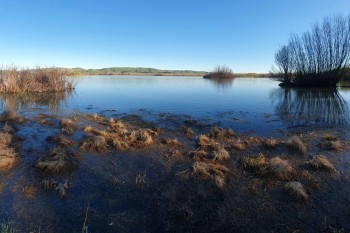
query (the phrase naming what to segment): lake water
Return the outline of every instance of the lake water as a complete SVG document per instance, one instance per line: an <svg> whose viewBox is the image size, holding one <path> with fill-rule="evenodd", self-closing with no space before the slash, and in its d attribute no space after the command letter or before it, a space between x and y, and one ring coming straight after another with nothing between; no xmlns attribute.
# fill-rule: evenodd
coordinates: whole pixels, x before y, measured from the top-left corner
<svg viewBox="0 0 350 233"><path fill-rule="evenodd" d="M265 135L274 130L309 125L348 125L349 114L350 89L326 90L292 89L283 89L278 86L278 82L265 78L238 78L220 83L198 77L179 77L115 76L90 76L74 78L77 87L73 94L45 94L30 96L22 95L18 97L11 95L2 95L3 107L19 108L23 113L39 111L53 110L65 113L78 110L87 113L98 113L107 116L119 116L123 114L136 114L153 121L161 112L168 116L185 116L215 123L224 127L231 127L243 131L253 131Z"/></svg>

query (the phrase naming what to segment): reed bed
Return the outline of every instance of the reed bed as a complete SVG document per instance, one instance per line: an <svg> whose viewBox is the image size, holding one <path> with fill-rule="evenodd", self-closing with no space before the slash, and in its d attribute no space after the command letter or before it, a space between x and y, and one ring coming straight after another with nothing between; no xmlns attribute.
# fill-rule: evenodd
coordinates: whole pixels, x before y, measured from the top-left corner
<svg viewBox="0 0 350 233"><path fill-rule="evenodd" d="M0 69L0 93L14 93L37 92L57 92L62 91L73 90L74 87L72 82L68 80L64 70L57 68L44 68L26 69L20 68L16 66L11 66L3 68Z"/></svg>

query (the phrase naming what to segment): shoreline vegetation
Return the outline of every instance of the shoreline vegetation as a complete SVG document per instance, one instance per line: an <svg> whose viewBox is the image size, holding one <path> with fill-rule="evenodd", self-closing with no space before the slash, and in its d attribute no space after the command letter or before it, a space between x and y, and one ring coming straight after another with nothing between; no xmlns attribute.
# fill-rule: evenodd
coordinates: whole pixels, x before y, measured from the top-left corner
<svg viewBox="0 0 350 233"><path fill-rule="evenodd" d="M67 76L63 69L55 68L42 68L38 67L34 69L24 69L17 66L10 66L4 68L4 67L0 69L0 93L12 93L47 92L52 92L71 91L74 89L74 85L72 81L67 80Z"/></svg>
<svg viewBox="0 0 350 233"><path fill-rule="evenodd" d="M280 87L302 87L335 88L340 80L349 78L350 56L350 15L346 17L338 16L331 18L324 18L321 24L315 23L311 30L302 34L301 36L293 35L289 38L288 44L281 47L275 56L275 62L278 67L271 72L271 77L281 82Z"/></svg>

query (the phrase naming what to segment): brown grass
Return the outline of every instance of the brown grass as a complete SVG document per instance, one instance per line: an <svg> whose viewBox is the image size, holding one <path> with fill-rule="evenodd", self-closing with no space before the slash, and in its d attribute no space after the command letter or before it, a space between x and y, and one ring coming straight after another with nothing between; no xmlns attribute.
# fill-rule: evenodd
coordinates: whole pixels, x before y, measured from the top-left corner
<svg viewBox="0 0 350 233"><path fill-rule="evenodd" d="M63 127L62 129L61 127L61 132L64 134L70 135L74 134L74 129L70 127Z"/></svg>
<svg viewBox="0 0 350 233"><path fill-rule="evenodd" d="M65 72L61 69L55 68L37 68L29 70L20 68L15 66L11 66L0 69L0 93L10 93L31 92L64 91L73 89L73 83L67 80Z"/></svg>
<svg viewBox="0 0 350 233"><path fill-rule="evenodd" d="M231 130L226 130L222 128L216 127L212 127L209 131L207 135L208 137L216 139L223 140L228 139L234 136L236 134Z"/></svg>
<svg viewBox="0 0 350 233"><path fill-rule="evenodd" d="M302 141L298 136L295 135L291 137L286 141L286 145L304 155L307 154L308 149L306 144L303 142Z"/></svg>
<svg viewBox="0 0 350 233"><path fill-rule="evenodd" d="M7 146L11 144L12 142L12 135L8 133L0 133L0 145L4 145Z"/></svg>
<svg viewBox="0 0 350 233"><path fill-rule="evenodd" d="M331 150L335 151L336 152L340 151L342 148L343 147L340 141L336 140L331 140L333 141L325 141L320 143L320 147L324 149Z"/></svg>
<svg viewBox="0 0 350 233"><path fill-rule="evenodd" d="M213 163L199 162L195 162L193 166L193 173L198 176L205 179L209 179L208 178L212 179L219 188L224 188L225 184L226 176L230 173L229 169L225 166L220 164Z"/></svg>
<svg viewBox="0 0 350 233"><path fill-rule="evenodd" d="M242 161L244 168L250 169L253 170L258 171L264 168L268 163L268 161L264 155L260 153L258 156L248 156L244 157Z"/></svg>
<svg viewBox="0 0 350 233"><path fill-rule="evenodd" d="M129 135L129 139L130 143L133 147L141 148L149 146L153 144L154 142L152 137L152 133L153 135L157 135L157 133L151 130L147 130L139 129L141 130L134 131Z"/></svg>
<svg viewBox="0 0 350 233"><path fill-rule="evenodd" d="M194 135L194 130L193 132L192 128L189 127L185 129L186 136L189 137L193 137Z"/></svg>
<svg viewBox="0 0 350 233"><path fill-rule="evenodd" d="M237 139L239 140L230 141L230 144L234 149L242 151L246 149L246 145L245 143L240 140L242 139Z"/></svg>
<svg viewBox="0 0 350 233"><path fill-rule="evenodd" d="M281 141L271 138L263 142L263 146L268 149L273 149L277 147L277 146L281 144Z"/></svg>
<svg viewBox="0 0 350 233"><path fill-rule="evenodd" d="M220 144L210 138L206 135L200 135L197 142L198 146L202 149L206 149L208 148L216 150L219 149L220 145Z"/></svg>
<svg viewBox="0 0 350 233"><path fill-rule="evenodd" d="M92 136L94 137L89 137L82 142L80 148L81 150L86 151L92 151L102 153L104 153L108 151L108 146L105 137L101 136Z"/></svg>
<svg viewBox="0 0 350 233"><path fill-rule="evenodd" d="M67 147L65 146L71 146L73 145L73 141L61 135L56 135L54 136L48 137L48 141L50 141L58 144L59 145Z"/></svg>
<svg viewBox="0 0 350 233"><path fill-rule="evenodd" d="M299 182L298 182L292 181L294 182L289 182L285 184L285 189L291 193L294 196L300 200L307 201L309 197L303 185Z"/></svg>
<svg viewBox="0 0 350 233"><path fill-rule="evenodd" d="M9 148L6 146L2 144L0 146L0 171L2 171L10 168L13 167L16 162L17 158L17 154L15 152L13 148Z"/></svg>
<svg viewBox="0 0 350 233"><path fill-rule="evenodd" d="M208 153L204 150L197 150L189 152L189 154L193 161L204 161L209 159L209 157Z"/></svg>
<svg viewBox="0 0 350 233"><path fill-rule="evenodd" d="M120 121L115 121L112 117L108 122L108 126L110 130L124 135L128 133L128 130L124 123Z"/></svg>
<svg viewBox="0 0 350 233"><path fill-rule="evenodd" d="M43 172L51 174L64 174L69 173L74 170L78 166L78 162L74 155L73 155L62 148L58 147L55 147L51 152L50 154L39 160L37 162L35 166L37 169Z"/></svg>
<svg viewBox="0 0 350 233"><path fill-rule="evenodd" d="M12 122L18 123L20 124L25 122L25 118L22 117L18 115L15 111L9 110L5 110L2 114L0 118L0 121L7 122L7 121Z"/></svg>
<svg viewBox="0 0 350 233"><path fill-rule="evenodd" d="M183 144L181 143L175 138L175 139L170 138L166 138L162 140L163 143L170 146L179 146Z"/></svg>
<svg viewBox="0 0 350 233"><path fill-rule="evenodd" d="M269 161L267 165L264 169L265 172L271 174L275 175L278 179L286 180L291 179L294 171L292 167L289 164L287 160L283 160L279 157L274 157Z"/></svg>
<svg viewBox="0 0 350 233"><path fill-rule="evenodd" d="M129 149L129 147L128 143L124 142L126 141L121 140L118 138L114 138L113 141L113 146L114 146L116 150L124 152L122 151L125 151Z"/></svg>
<svg viewBox="0 0 350 233"><path fill-rule="evenodd" d="M316 169L322 169L328 172L335 172L336 170L332 163L324 156L322 155L318 155L314 157L309 161L309 164Z"/></svg>
<svg viewBox="0 0 350 233"><path fill-rule="evenodd" d="M62 119L60 122L60 126L63 127L73 128L74 125L72 120L68 119Z"/></svg>
<svg viewBox="0 0 350 233"><path fill-rule="evenodd" d="M228 152L225 148L222 147L220 148L219 149L214 151L213 153L214 157L213 159L217 161L224 161L230 158L230 156Z"/></svg>

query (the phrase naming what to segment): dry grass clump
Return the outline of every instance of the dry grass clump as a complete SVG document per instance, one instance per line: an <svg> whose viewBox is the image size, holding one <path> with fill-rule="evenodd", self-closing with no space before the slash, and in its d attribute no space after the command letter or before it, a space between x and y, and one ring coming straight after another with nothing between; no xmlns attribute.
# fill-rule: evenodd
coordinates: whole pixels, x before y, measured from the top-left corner
<svg viewBox="0 0 350 233"><path fill-rule="evenodd" d="M80 148L81 150L86 151L92 151L102 153L109 151L108 150L107 146L108 147L105 137L101 136L92 136L94 137L89 137L82 142Z"/></svg>
<svg viewBox="0 0 350 233"><path fill-rule="evenodd" d="M309 162L310 165L316 169L322 169L328 172L335 172L336 170L332 163L324 156L322 155L316 155L318 156L314 156Z"/></svg>
<svg viewBox="0 0 350 233"><path fill-rule="evenodd" d="M306 144L301 141L300 137L299 137L295 135L291 137L286 141L286 145L292 148L300 153L304 155L306 154L308 149Z"/></svg>
<svg viewBox="0 0 350 233"><path fill-rule="evenodd" d="M205 149L212 149L216 150L219 149L220 144L217 142L213 140L206 135L200 135L198 138L198 139L197 143L200 148Z"/></svg>
<svg viewBox="0 0 350 233"><path fill-rule="evenodd" d="M63 127L73 128L74 125L72 120L68 119L62 119L60 122L60 126Z"/></svg>
<svg viewBox="0 0 350 233"><path fill-rule="evenodd" d="M130 143L133 147L141 148L149 146L153 144L154 142L151 134L156 135L156 131L154 134L152 131L148 130L140 129L141 130L134 131L129 135L129 139Z"/></svg>
<svg viewBox="0 0 350 233"><path fill-rule="evenodd" d="M12 167L13 167L16 162L17 158L17 154L15 152L13 148L9 148L6 146L2 144L2 146L0 143L0 171L8 169Z"/></svg>
<svg viewBox="0 0 350 233"><path fill-rule="evenodd" d="M268 163L268 161L264 155L260 153L258 156L248 156L244 157L242 161L244 168L253 170L258 171L264 168L265 168Z"/></svg>
<svg viewBox="0 0 350 233"><path fill-rule="evenodd" d="M74 170L78 166L78 162L74 155L59 147L55 147L50 154L39 160L37 162L35 166L37 169L43 172L51 174L64 174L69 173Z"/></svg>
<svg viewBox="0 0 350 233"><path fill-rule="evenodd" d="M110 130L116 132L120 134L127 134L128 132L128 130L124 123L120 121L115 121L112 117L108 122L108 126Z"/></svg>
<svg viewBox="0 0 350 233"><path fill-rule="evenodd" d="M277 146L281 144L281 141L271 138L263 142L263 146L268 149L273 149L277 147Z"/></svg>
<svg viewBox="0 0 350 233"><path fill-rule="evenodd" d="M184 130L186 131L184 131L187 137L193 137L194 136L194 132L192 128L189 127Z"/></svg>
<svg viewBox="0 0 350 233"><path fill-rule="evenodd" d="M337 152L341 150L343 146L342 145L339 140L332 140L334 141L329 141L321 142L320 145L321 148L329 150L333 150L333 151Z"/></svg>
<svg viewBox="0 0 350 233"><path fill-rule="evenodd" d="M114 138L113 141L113 145L116 150L120 151L124 152L122 151L127 151L129 148L128 142L127 144L125 141L121 140L118 138Z"/></svg>
<svg viewBox="0 0 350 233"><path fill-rule="evenodd" d="M175 138L175 139L170 138L166 138L162 140L162 144L163 143L170 146L179 146L183 144L180 142Z"/></svg>
<svg viewBox="0 0 350 233"><path fill-rule="evenodd" d="M64 70L56 68L46 68L24 69L14 66L10 66L1 69L0 74L0 93L9 93L32 92L43 92L52 91L56 92L60 91L73 90L73 83L70 81L68 81Z"/></svg>
<svg viewBox="0 0 350 233"><path fill-rule="evenodd" d="M204 150L198 150L200 149L193 151L189 152L189 154L193 161L204 161L209 159L209 157L208 153Z"/></svg>
<svg viewBox="0 0 350 233"><path fill-rule="evenodd" d="M0 145L4 145L7 146L11 144L12 142L12 135L8 133L0 133Z"/></svg>
<svg viewBox="0 0 350 233"><path fill-rule="evenodd" d="M265 141L264 140L264 139L260 137L249 137L248 139L244 140L244 142L246 145L255 144L259 144Z"/></svg>
<svg viewBox="0 0 350 233"><path fill-rule="evenodd" d="M219 148L219 149L214 151L213 154L213 159L217 161L224 161L230 158L230 156L227 150L223 147Z"/></svg>
<svg viewBox="0 0 350 233"><path fill-rule="evenodd" d="M40 187L45 190L53 190L57 188L58 183L53 179L47 179L40 182Z"/></svg>
<svg viewBox="0 0 350 233"><path fill-rule="evenodd" d="M289 164L287 160L282 160L279 156L272 158L264 169L265 172L268 173L275 175L278 179L287 180L291 178L294 170L293 169Z"/></svg>
<svg viewBox="0 0 350 233"><path fill-rule="evenodd" d="M224 188L224 187L226 183L226 178L230 171L229 170L226 166L220 164L201 162L195 162L193 166L193 173L198 176L203 177L201 178L208 179L208 178L212 179L219 188Z"/></svg>
<svg viewBox="0 0 350 233"><path fill-rule="evenodd" d="M223 140L228 139L234 136L236 134L232 131L234 130L226 130L222 128L218 127L212 127L209 131L207 135L207 136L211 138Z"/></svg>
<svg viewBox="0 0 350 233"><path fill-rule="evenodd" d="M328 135L323 136L323 140L330 141L336 141L337 139L337 137L333 135L328 134Z"/></svg>
<svg viewBox="0 0 350 233"><path fill-rule="evenodd" d="M61 135L54 135L56 136L51 136L46 139L52 142L57 143L59 145L67 147L65 146L71 146L73 145L73 141Z"/></svg>
<svg viewBox="0 0 350 233"><path fill-rule="evenodd" d="M291 193L293 195L300 200L307 201L309 197L303 185L299 182L292 181L285 184L285 189Z"/></svg>
<svg viewBox="0 0 350 233"><path fill-rule="evenodd" d="M20 124L25 122L25 118L22 117L18 115L15 111L10 110L6 110L1 114L0 119L0 121L7 122L7 121L12 122L14 122Z"/></svg>
<svg viewBox="0 0 350 233"><path fill-rule="evenodd" d="M6 122L4 126L3 131L5 133L13 133L14 132L14 128L12 127Z"/></svg>
<svg viewBox="0 0 350 233"><path fill-rule="evenodd" d="M246 149L246 145L245 143L240 140L242 139L237 139L239 140L230 141L230 144L234 149L242 151Z"/></svg>
<svg viewBox="0 0 350 233"><path fill-rule="evenodd" d="M61 133L69 135L72 135L74 133L74 129L70 127L65 127L61 128Z"/></svg>

